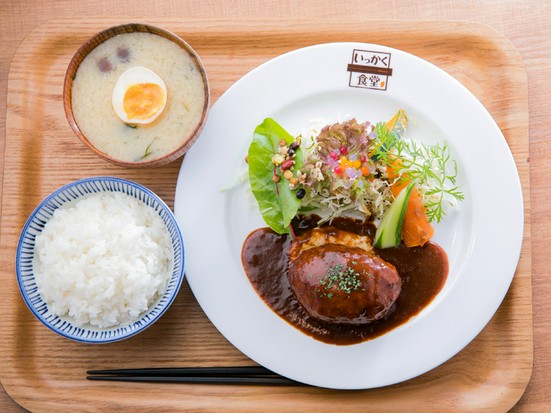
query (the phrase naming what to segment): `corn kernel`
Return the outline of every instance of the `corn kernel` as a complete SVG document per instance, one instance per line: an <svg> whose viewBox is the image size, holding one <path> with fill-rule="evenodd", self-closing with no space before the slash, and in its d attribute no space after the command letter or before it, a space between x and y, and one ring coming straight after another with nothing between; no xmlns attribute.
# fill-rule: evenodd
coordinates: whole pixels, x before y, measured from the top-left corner
<svg viewBox="0 0 551 413"><path fill-rule="evenodd" d="M272 162L277 165L278 165L284 162L285 159L283 155L279 154L275 154L272 158Z"/></svg>

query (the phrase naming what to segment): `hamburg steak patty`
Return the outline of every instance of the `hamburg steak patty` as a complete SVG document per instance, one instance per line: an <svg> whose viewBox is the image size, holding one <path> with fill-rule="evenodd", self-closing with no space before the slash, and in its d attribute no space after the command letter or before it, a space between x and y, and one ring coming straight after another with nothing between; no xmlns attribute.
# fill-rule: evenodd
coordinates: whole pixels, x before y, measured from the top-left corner
<svg viewBox="0 0 551 413"><path fill-rule="evenodd" d="M382 318L391 309L401 291L401 280L394 266L384 261L373 251L369 238L331 227L313 229L305 233L292 244L289 253L289 267L288 276L291 288L299 302L310 315L325 321L349 324L364 324Z"/></svg>

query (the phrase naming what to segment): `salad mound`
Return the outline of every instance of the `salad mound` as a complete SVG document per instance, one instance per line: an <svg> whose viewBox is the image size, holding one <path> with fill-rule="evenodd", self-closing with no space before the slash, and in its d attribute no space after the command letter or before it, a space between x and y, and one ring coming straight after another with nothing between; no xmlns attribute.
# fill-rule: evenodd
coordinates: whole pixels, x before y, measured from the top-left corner
<svg viewBox="0 0 551 413"><path fill-rule="evenodd" d="M314 214L320 217L319 226L341 216L373 221L381 232L396 234L398 243L402 240L407 247L425 244L433 235L432 222L439 222L445 215L446 206L454 206L465 197L456 183L457 165L451 157L447 143L428 145L405 137L408 119L404 111L400 109L390 121L376 123L362 122L352 119L325 126L318 131L310 131L294 137L273 119L267 118L256 129L248 152L249 176L252 191L258 203L265 222L277 233L289 233L295 238L291 222L297 215ZM388 246L395 246L396 242L392 241Z"/></svg>

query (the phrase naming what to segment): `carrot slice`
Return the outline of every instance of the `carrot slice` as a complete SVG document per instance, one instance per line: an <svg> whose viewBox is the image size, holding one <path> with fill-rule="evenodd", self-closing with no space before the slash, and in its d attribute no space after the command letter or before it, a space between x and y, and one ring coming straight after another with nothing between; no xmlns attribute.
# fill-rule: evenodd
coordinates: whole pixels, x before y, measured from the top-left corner
<svg viewBox="0 0 551 413"><path fill-rule="evenodd" d="M433 236L434 230L426 215L426 210L421 196L416 188L413 188L408 203L404 218L401 237L404 243L407 247L422 246ZM391 187L391 191L396 198L403 188L407 186L410 182L407 176L403 175L398 179L399 176L397 172L401 166L399 159L394 159L392 163L386 166L386 168L389 179L395 180Z"/></svg>

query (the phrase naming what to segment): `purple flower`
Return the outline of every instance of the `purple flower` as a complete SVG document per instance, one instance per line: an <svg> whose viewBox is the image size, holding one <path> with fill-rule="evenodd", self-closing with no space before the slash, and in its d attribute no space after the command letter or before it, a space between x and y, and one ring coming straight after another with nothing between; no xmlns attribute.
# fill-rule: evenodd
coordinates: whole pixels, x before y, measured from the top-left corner
<svg viewBox="0 0 551 413"><path fill-rule="evenodd" d="M347 169L346 167L345 173L349 176L350 180L354 180L355 179L360 175L361 175L361 172L354 168L348 167Z"/></svg>
<svg viewBox="0 0 551 413"><path fill-rule="evenodd" d="M327 157L326 155L325 163L332 169L338 165L339 165L339 161L337 157L337 159L333 159L329 154Z"/></svg>

